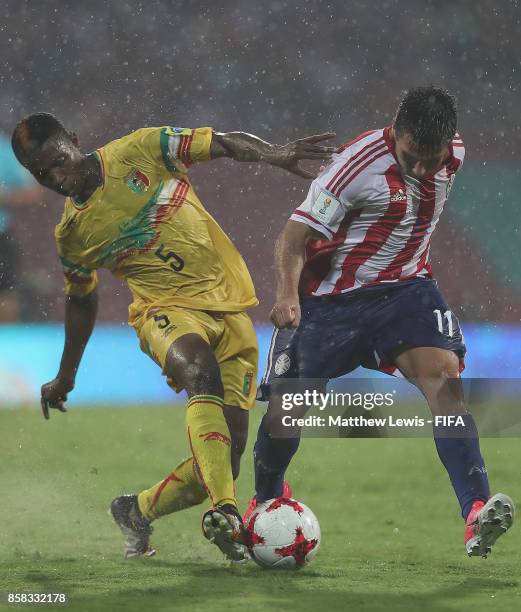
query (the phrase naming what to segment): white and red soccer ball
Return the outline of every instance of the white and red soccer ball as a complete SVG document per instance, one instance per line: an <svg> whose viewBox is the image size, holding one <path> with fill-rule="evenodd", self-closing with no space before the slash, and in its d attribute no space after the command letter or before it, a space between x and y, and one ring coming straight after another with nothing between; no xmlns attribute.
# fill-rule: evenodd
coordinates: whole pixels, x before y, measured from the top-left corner
<svg viewBox="0 0 521 612"><path fill-rule="evenodd" d="M303 503L294 499L280 497L259 504L254 510L245 526L249 540L249 548L252 558L261 566L267 568L298 568L302 567L311 561L319 550L321 536L319 523L313 512Z"/></svg>

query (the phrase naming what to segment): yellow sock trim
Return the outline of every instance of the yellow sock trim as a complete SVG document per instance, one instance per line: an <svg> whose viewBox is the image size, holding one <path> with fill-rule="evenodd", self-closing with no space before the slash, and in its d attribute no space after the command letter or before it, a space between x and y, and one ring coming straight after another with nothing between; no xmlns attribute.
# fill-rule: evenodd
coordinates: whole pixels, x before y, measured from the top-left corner
<svg viewBox="0 0 521 612"><path fill-rule="evenodd" d="M189 408L193 405L206 404L214 404L220 406L221 408L224 407L224 400L218 396L210 395L195 395L188 401L187 408Z"/></svg>

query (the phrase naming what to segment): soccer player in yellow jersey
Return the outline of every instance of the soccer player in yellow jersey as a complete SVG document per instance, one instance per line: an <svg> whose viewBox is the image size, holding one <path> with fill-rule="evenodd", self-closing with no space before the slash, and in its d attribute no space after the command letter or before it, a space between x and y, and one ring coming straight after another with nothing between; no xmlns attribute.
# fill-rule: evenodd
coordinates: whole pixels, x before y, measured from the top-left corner
<svg viewBox="0 0 521 612"><path fill-rule="evenodd" d="M242 132L218 133L207 127L192 129L170 127L142 128L87 155L80 151L77 138L49 113L37 113L22 120L13 131L12 144L17 157L42 185L66 197L64 213L54 233L66 280L65 344L57 378L42 386L41 403L44 417L49 419L49 407L65 411L64 403L74 386L75 377L85 347L95 323L97 309L96 270L103 267L126 280L133 295L128 317L138 336L142 350L155 360L175 390L187 390L186 426L192 454L159 483L137 495L119 496L112 501L111 513L124 534L126 556L149 555L154 552L149 543L152 520L210 499L211 507L203 516L203 534L233 560L245 560L247 553L242 538L242 521L236 506L234 484L247 437L248 411L254 404L257 367L257 346L253 325L244 311L258 303L247 267L233 244L200 202L186 174L190 163L223 157L250 162L264 161L310 179L314 176L299 166L299 159L327 159L333 149L317 144L334 134L311 136L279 147Z"/></svg>

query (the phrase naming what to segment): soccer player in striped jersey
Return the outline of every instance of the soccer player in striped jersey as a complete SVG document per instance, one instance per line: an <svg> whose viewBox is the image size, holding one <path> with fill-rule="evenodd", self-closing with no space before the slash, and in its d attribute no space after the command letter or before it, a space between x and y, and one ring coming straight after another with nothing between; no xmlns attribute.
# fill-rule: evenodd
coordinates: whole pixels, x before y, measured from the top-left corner
<svg viewBox="0 0 521 612"><path fill-rule="evenodd" d="M455 490L465 522L465 544L469 556L486 556L498 537L512 525L514 509L512 500L503 493L490 497L487 473L480 449L478 434L472 415L466 410L460 374L466 350L458 320L441 295L433 278L429 258L431 238L448 197L455 175L462 166L465 148L456 128L457 114L454 99L442 89L428 87L411 89L402 100L392 126L367 132L338 149L331 162L312 183L305 201L293 212L276 245L277 299L270 316L275 326L266 372L259 390L260 399L267 399L276 380L293 378L326 380L344 375L360 365L390 373L398 371L421 390L433 415L462 415L464 425L456 435L454 426L433 425L436 449ZM299 435L287 440L268 435L280 420L280 403L275 392L260 427L255 448L256 494L246 514L259 502L282 495L285 469L298 448Z"/></svg>
<svg viewBox="0 0 521 612"><path fill-rule="evenodd" d="M97 308L97 269L104 268L125 279L133 295L128 317L139 338L141 349L157 363L173 388L187 391L186 427L192 454L160 482L136 495L115 497L110 509L125 538L126 557L154 554L149 541L152 520L210 499L212 507L203 515L203 534L233 560L244 560L247 554L242 538L242 521L237 509L234 484L247 437L248 411L254 404L257 366L257 345L253 325L244 311L257 304L254 288L244 261L228 237L200 202L186 174L191 163L225 157L248 162L264 161L307 178L314 176L299 166L299 159L328 159L333 149L317 144L333 134L314 135L279 147L242 132L219 133L208 127L189 129L171 127L143 128L87 154L80 152L77 139L52 115L41 113L26 117L14 130L12 144L17 157L42 185L66 197L63 216L55 231L58 253L63 266L66 293L65 344L57 378L42 386L41 403L45 419L52 407L65 412L64 403L73 386L82 355L95 323Z"/></svg>

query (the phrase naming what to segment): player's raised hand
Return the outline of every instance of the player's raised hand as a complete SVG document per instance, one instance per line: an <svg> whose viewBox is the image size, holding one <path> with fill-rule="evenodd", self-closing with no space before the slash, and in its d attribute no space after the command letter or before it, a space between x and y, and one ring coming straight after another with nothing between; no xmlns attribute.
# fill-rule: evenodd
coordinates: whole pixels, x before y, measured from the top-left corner
<svg viewBox="0 0 521 612"><path fill-rule="evenodd" d="M336 135L333 131L301 138L283 145L273 144L260 139L254 135L241 132L213 132L210 155L212 159L222 157L228 157L241 162L263 162L283 168L304 178L313 179L319 173L306 170L300 166L299 162L303 159L329 161L337 147L325 146L321 143L332 138Z"/></svg>
<svg viewBox="0 0 521 612"><path fill-rule="evenodd" d="M72 390L74 386L72 383L64 381L56 377L55 379L41 386L41 406L44 418L49 420L49 407L63 412L67 411L64 405L67 399L67 394Z"/></svg>
<svg viewBox="0 0 521 612"><path fill-rule="evenodd" d="M276 327L280 329L285 328L296 328L300 325L301 313L300 304L298 296L285 298L277 300L270 313L270 319Z"/></svg>
<svg viewBox="0 0 521 612"><path fill-rule="evenodd" d="M290 142L285 145L277 145L273 146L269 153L264 156L264 160L271 164L285 169L304 178L311 179L315 178L318 173L306 170L300 166L299 161L305 159L319 159L328 162L337 147L325 146L317 144L330 139L336 135L333 131L320 134L306 137Z"/></svg>

